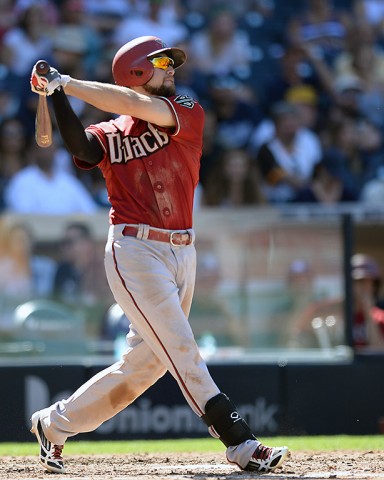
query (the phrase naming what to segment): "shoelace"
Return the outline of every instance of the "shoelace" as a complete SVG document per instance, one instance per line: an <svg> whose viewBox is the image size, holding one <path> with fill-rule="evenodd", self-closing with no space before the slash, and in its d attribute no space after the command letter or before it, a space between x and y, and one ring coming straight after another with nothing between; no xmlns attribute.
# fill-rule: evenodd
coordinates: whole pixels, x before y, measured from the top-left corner
<svg viewBox="0 0 384 480"><path fill-rule="evenodd" d="M53 458L57 460L62 460L62 451L64 447L63 445L53 445L53 449L52 454Z"/></svg>
<svg viewBox="0 0 384 480"><path fill-rule="evenodd" d="M252 456L256 459L264 460L268 459L272 451L273 450L269 447L263 446L261 443L256 449L253 455Z"/></svg>

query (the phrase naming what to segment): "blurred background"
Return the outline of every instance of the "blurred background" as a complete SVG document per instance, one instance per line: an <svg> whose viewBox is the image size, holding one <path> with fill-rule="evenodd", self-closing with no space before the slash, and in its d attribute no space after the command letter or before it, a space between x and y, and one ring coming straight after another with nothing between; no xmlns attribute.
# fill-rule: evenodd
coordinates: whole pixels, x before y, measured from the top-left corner
<svg viewBox="0 0 384 480"><path fill-rule="evenodd" d="M287 402L291 385L307 385L319 367L319 386L333 378L338 386L360 375L375 389L384 361L384 308L382 285L384 225L384 0L244 0L237 2L210 0L0 0L0 373L8 383L15 366L24 368L16 384L25 394L25 416L61 391L61 387L48 387L35 372L43 366L83 367L74 382L120 356L130 324L112 298L104 275L103 252L107 234L109 204L100 170L86 172L76 169L58 134L53 115L54 143L46 150L35 146L34 125L38 98L29 89L30 72L36 60L45 59L62 73L82 79L112 82L111 62L119 46L140 35L159 35L169 46L178 46L186 50L189 61L175 73L178 93L194 96L203 106L206 113L200 183L196 193L194 211L198 258L196 290L190 320L202 353L211 368L227 367L253 375L253 368L267 369L274 386L250 408L250 423L269 434L285 431L312 431L305 421L299 425ZM111 117L74 98L69 98L85 127ZM265 425L259 420L268 409L269 397L284 419ZM378 431L383 410L378 407L362 428L366 434ZM289 375L288 366L304 368L303 374ZM317 433L324 426L321 415L312 432ZM333 433L345 432L347 422L340 424ZM145 404L136 408L143 414L150 408ZM305 407L296 401L295 412ZM226 374L217 373L225 384ZM331 365L334 377L327 374Z"/></svg>

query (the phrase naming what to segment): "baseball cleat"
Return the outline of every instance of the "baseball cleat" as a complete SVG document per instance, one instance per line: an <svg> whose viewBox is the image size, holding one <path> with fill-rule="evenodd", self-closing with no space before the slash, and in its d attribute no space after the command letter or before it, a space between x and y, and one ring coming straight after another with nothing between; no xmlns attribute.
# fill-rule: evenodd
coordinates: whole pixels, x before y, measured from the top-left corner
<svg viewBox="0 0 384 480"><path fill-rule="evenodd" d="M39 461L42 466L48 471L55 473L65 473L62 455L63 445L53 445L46 437L43 431L40 420L39 411L33 414L31 419L32 425L31 431L36 437L40 446L40 452Z"/></svg>
<svg viewBox="0 0 384 480"><path fill-rule="evenodd" d="M266 473L274 470L282 465L282 464L289 454L289 450L287 446L281 447L269 447L259 444L246 467L242 470L249 471L254 471Z"/></svg>

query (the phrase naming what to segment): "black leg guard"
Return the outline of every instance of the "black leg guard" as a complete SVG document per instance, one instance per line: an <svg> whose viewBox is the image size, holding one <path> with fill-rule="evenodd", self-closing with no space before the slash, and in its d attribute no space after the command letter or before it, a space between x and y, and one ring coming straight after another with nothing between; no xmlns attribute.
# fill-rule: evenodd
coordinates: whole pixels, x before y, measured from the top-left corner
<svg viewBox="0 0 384 480"><path fill-rule="evenodd" d="M209 427L214 429L220 439L226 447L238 445L249 439L256 439L252 433L249 426L245 421L238 413L235 406L224 393L220 393L208 401L205 408L205 414L201 417L207 425Z"/></svg>

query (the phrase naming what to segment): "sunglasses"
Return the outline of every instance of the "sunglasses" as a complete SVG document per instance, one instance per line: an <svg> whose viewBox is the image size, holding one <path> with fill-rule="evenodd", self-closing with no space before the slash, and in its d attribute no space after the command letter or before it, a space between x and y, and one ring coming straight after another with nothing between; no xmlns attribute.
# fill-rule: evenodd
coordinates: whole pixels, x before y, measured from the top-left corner
<svg viewBox="0 0 384 480"><path fill-rule="evenodd" d="M153 66L156 68L163 69L161 70L166 70L169 66L173 66L174 65L174 61L172 58L165 56L163 57L156 57L148 60L153 64Z"/></svg>

